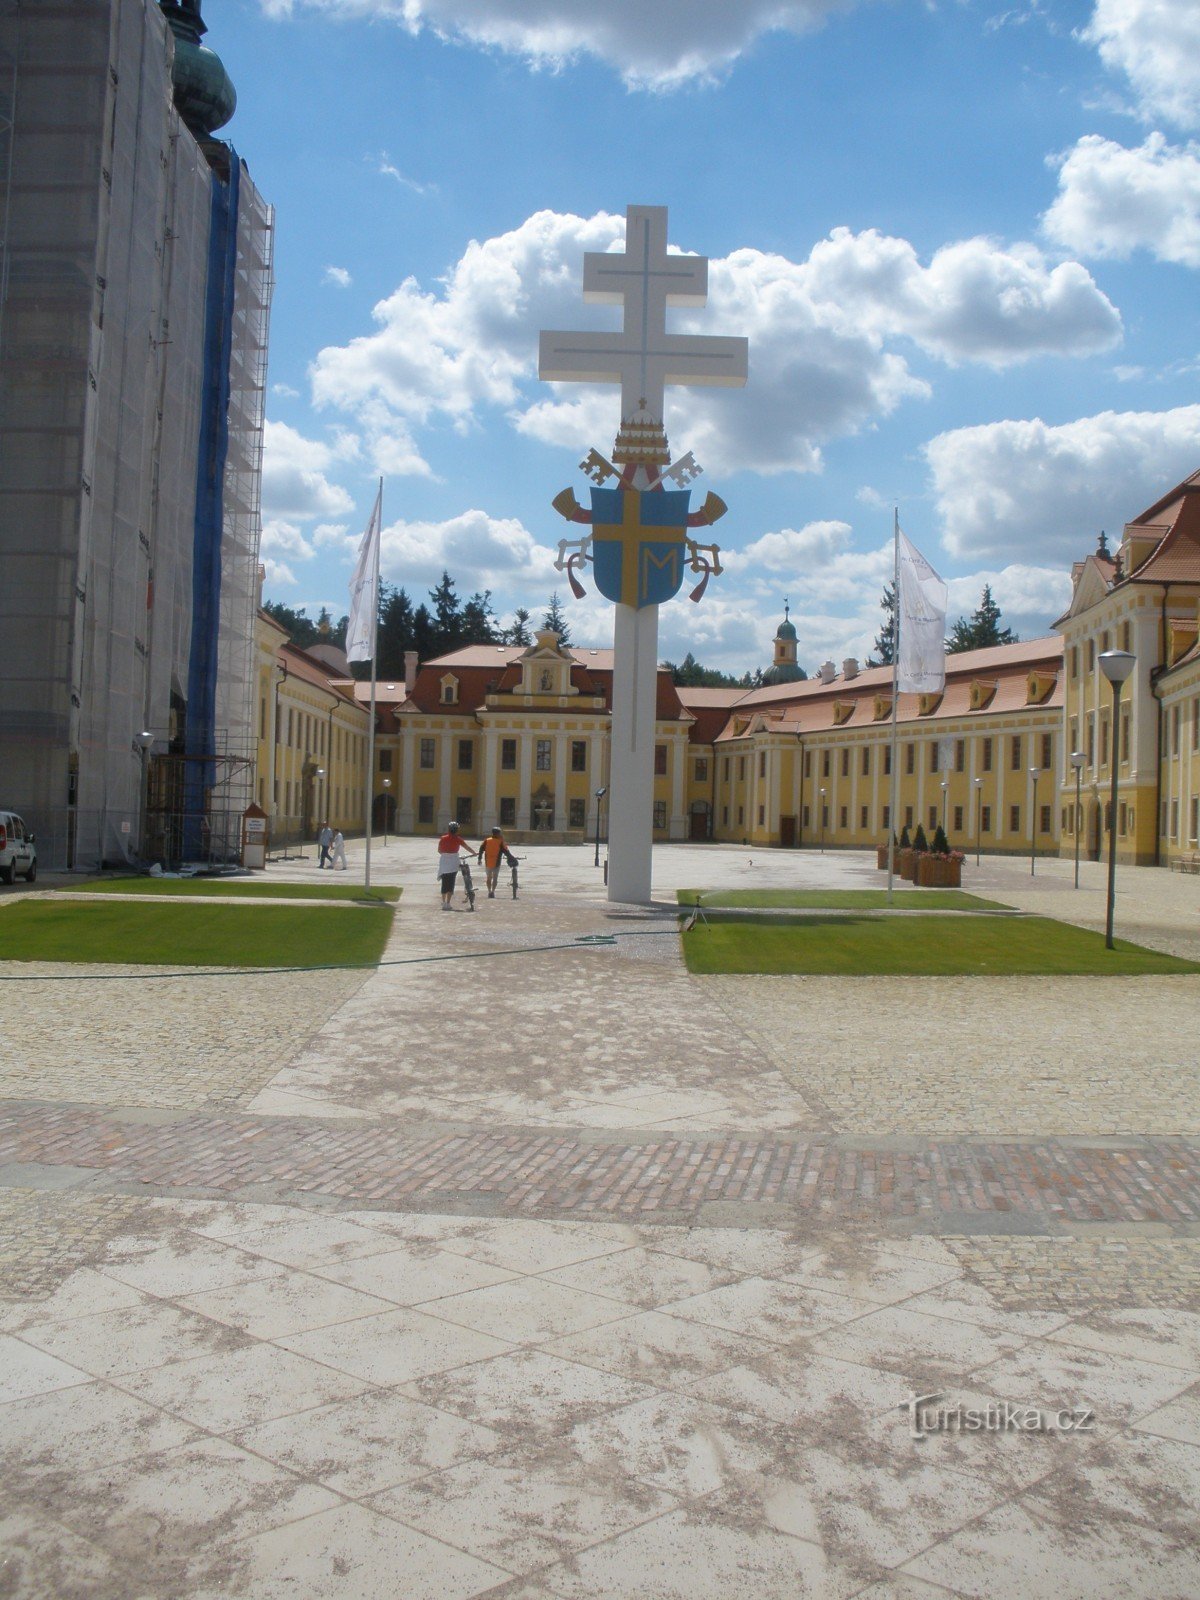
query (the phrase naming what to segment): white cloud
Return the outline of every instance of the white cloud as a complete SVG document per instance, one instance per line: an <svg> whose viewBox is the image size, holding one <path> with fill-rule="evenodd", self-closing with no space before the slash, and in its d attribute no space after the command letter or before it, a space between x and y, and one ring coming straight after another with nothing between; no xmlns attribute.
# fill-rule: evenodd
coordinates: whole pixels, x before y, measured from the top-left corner
<svg viewBox="0 0 1200 1600"><path fill-rule="evenodd" d="M1200 267L1200 144L1171 146L1160 133L1152 133L1140 147L1131 149L1096 135L1083 137L1059 161L1059 193L1042 220L1048 237L1084 255L1126 258L1138 249L1146 249L1160 260Z"/></svg>
<svg viewBox="0 0 1200 1600"><path fill-rule="evenodd" d="M387 151L381 151L374 161L375 167L379 175L389 177L401 186L418 195L437 194L437 186L433 184L422 184L404 174L393 162Z"/></svg>
<svg viewBox="0 0 1200 1600"><path fill-rule="evenodd" d="M426 29L443 38L521 56L534 66L556 68L579 55L595 56L617 70L630 88L668 89L690 81L711 82L720 77L758 38L773 32L803 34L819 26L831 12L846 8L847 0L687 0L646 4L641 0L536 0L455 0L259 0L268 16L283 18L308 8L341 17L381 17L393 19L415 35Z"/></svg>
<svg viewBox="0 0 1200 1600"><path fill-rule="evenodd" d="M261 536L260 551L263 555L275 556L283 554L303 560L310 560L315 554L314 545L295 524L281 519L270 519L264 523Z"/></svg>
<svg viewBox="0 0 1200 1600"><path fill-rule="evenodd" d="M298 581L291 567L286 564L268 556L264 556L262 563L265 574L265 583L271 587L295 585Z"/></svg>
<svg viewBox="0 0 1200 1600"><path fill-rule="evenodd" d="M799 530L789 528L765 534L739 551L730 551L725 559L731 570L757 567L780 573L804 574L813 562L824 564L845 549L851 533L851 525L840 521L818 521L807 524Z"/></svg>
<svg viewBox="0 0 1200 1600"><path fill-rule="evenodd" d="M1038 419L1005 421L947 432L935 437L926 447L946 547L956 556L1009 554L1015 557L1066 564L1090 551L1101 528L1114 532L1200 465L1200 404L1157 413L1107 412L1053 427Z"/></svg>
<svg viewBox="0 0 1200 1600"><path fill-rule="evenodd" d="M383 578L406 588L414 597L436 584L444 570L450 571L460 595L483 589L509 589L536 594L566 587L562 577L552 569L556 550L540 545L518 520L493 517L481 510L471 509L443 521L400 521L384 526L381 547L381 571Z"/></svg>
<svg viewBox="0 0 1200 1600"><path fill-rule="evenodd" d="M284 382L275 382L271 388L271 392L276 395L285 398L300 398L300 391Z"/></svg>
<svg viewBox="0 0 1200 1600"><path fill-rule="evenodd" d="M1097 46L1105 65L1128 76L1146 121L1165 119L1185 128L1200 125L1200 9L1193 0L1097 0L1093 17L1081 36Z"/></svg>
<svg viewBox="0 0 1200 1600"><path fill-rule="evenodd" d="M331 265L326 267L322 280L323 284L341 288L349 288L353 281L352 276L348 269Z"/></svg>
<svg viewBox="0 0 1200 1600"><path fill-rule="evenodd" d="M710 302L703 312L671 314L675 331L745 333L750 340L750 382L747 391L671 390L667 421L673 439L715 474L741 468L766 473L819 470L823 443L869 427L908 399L926 397L931 388L890 344L900 340L943 362L980 361L997 367L1045 354L1076 355L1110 347L1120 336L1120 317L1082 267L1070 262L1051 268L1029 244L1003 248L980 238L945 247L924 267L907 241L840 229L801 262L745 248L710 263ZM618 321L614 308L586 306L581 298L582 254L622 246L624 219L603 213L584 219L543 210L503 236L471 243L436 292L409 278L374 309L375 331L319 353L311 371L315 403L351 411L386 473L428 472L412 430L442 417L465 434L484 408L503 408L517 430L558 447L607 446L613 432L615 389L576 385L538 386L535 375L538 334L544 328L612 329Z"/></svg>
<svg viewBox="0 0 1200 1600"><path fill-rule="evenodd" d="M324 473L334 460L334 452L324 443L309 439L287 424L267 420L265 424L262 487L263 512L266 522L281 519L303 521L310 518L343 516L353 508L353 502L345 489L329 480Z"/></svg>

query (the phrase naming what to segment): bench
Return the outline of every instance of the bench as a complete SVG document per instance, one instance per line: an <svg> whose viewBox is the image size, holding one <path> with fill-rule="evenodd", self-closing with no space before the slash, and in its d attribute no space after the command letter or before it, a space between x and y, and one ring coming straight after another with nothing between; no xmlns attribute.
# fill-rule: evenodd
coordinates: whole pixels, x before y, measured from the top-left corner
<svg viewBox="0 0 1200 1600"><path fill-rule="evenodd" d="M1176 870L1182 873L1200 874L1200 852L1193 852L1174 858L1170 863L1171 870Z"/></svg>

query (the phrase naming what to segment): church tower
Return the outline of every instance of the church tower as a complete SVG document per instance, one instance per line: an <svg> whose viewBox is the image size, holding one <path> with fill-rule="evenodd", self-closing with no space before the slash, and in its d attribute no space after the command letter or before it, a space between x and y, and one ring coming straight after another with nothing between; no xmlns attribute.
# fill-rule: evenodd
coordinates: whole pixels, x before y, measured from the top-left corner
<svg viewBox="0 0 1200 1600"><path fill-rule="evenodd" d="M790 620L788 602L785 598L785 615L777 630L774 642L774 653L772 665L764 672L762 681L764 685L774 685L799 681L805 676L797 664L797 630Z"/></svg>

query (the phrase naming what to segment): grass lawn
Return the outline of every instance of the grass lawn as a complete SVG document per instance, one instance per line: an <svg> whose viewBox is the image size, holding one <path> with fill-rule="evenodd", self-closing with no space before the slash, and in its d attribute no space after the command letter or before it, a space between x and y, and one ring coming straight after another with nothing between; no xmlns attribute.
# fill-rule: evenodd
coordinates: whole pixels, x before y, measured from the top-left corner
<svg viewBox="0 0 1200 1600"><path fill-rule="evenodd" d="M677 890L677 900L682 905L693 905L698 894L704 909L737 908L840 909L863 910L888 908L887 891L882 889L832 890L750 889L722 891L689 890ZM896 909L951 910L989 910L1006 909L1000 903L982 898L957 889L898 889L894 891L893 904Z"/></svg>
<svg viewBox="0 0 1200 1600"><path fill-rule="evenodd" d="M1102 934L1047 919L979 916L911 919L862 916L816 916L781 922L718 922L683 935L683 950L689 971L702 974L907 975L1144 975L1200 972L1200 965L1118 940L1115 951L1106 950Z"/></svg>
<svg viewBox="0 0 1200 1600"><path fill-rule="evenodd" d="M140 875L136 876L82 881L78 884L58 885L59 889L73 894L82 892L112 894L279 898L284 899L320 899L350 901L397 901L402 890L395 886L381 885L365 890L362 884L318 882L312 884L241 878L162 878Z"/></svg>
<svg viewBox="0 0 1200 1600"><path fill-rule="evenodd" d="M392 913L376 907L324 908L315 907L160 904L99 900L95 902L39 900L8 906L0 920L0 960L200 966L257 967L359 965L379 962L392 924Z"/></svg>

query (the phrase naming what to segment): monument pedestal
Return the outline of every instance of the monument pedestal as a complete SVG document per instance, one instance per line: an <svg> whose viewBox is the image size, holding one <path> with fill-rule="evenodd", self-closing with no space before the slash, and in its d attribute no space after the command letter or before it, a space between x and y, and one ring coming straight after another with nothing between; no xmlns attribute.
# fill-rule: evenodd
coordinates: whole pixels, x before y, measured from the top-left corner
<svg viewBox="0 0 1200 1600"><path fill-rule="evenodd" d="M615 605L612 725L608 809L609 862L607 894L610 902L649 904L651 898L657 671L658 606Z"/></svg>

